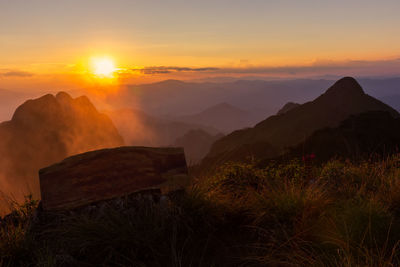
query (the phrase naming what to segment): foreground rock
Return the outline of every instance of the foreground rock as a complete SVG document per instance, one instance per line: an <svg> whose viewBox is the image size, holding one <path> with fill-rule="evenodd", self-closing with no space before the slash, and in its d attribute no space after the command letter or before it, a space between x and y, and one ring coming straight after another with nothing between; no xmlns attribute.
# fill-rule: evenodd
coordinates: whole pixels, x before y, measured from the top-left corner
<svg viewBox="0 0 400 267"><path fill-rule="evenodd" d="M44 210L51 210L72 209L104 200L116 198L136 192L158 190L164 193L181 189L188 180L186 161L182 148L160 148L138 147L121 147L112 149L106 149L89 152L70 157L56 164L39 171L42 205Z"/></svg>

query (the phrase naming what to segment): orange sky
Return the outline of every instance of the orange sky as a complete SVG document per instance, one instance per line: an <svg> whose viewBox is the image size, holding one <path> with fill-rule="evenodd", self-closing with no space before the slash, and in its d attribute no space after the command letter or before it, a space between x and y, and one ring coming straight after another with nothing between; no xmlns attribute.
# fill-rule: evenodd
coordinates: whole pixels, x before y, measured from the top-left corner
<svg viewBox="0 0 400 267"><path fill-rule="evenodd" d="M89 65L91 57L107 56L113 59L117 69L115 83L139 83L167 79L191 79L221 76L248 76L301 77L329 75L399 75L400 41L400 30L399 1L346 0L328 1L305 0L299 1L224 0L216 1L159 1L95 0L80 1L74 0L42 1L4 0L0 3L0 88L20 90L32 90L56 87L64 90L88 86L105 81L92 78Z"/></svg>

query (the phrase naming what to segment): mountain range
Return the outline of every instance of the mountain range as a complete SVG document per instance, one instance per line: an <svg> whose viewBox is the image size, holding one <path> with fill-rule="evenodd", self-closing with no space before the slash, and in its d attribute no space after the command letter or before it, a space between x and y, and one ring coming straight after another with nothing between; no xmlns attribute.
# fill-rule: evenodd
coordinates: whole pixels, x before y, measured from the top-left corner
<svg viewBox="0 0 400 267"><path fill-rule="evenodd" d="M150 115L163 118L175 118L199 113L210 107L223 103L227 103L242 110L251 112L260 121L271 115L275 114L282 106L290 101L298 103L304 103L312 100L321 95L335 80L330 78L322 79L291 79L269 80L242 80L238 79L225 82L198 82L171 80L148 84L132 85L124 85L115 93L107 95L107 103L116 108L131 108L141 110ZM362 85L366 93L380 100L385 100L388 96L398 95L400 90L400 78L396 77L392 78L358 78L358 82ZM85 91L80 93L87 95L94 101L96 97Z"/></svg>
<svg viewBox="0 0 400 267"><path fill-rule="evenodd" d="M276 156L283 153L287 149L300 143L317 130L328 127L337 127L340 123L351 115L359 114L370 111L386 111L392 116L396 118L400 116L398 112L389 106L365 93L359 83L353 78L349 77L345 77L336 82L324 93L314 100L296 107L282 114L272 116L262 121L252 128L239 130L234 132L215 142L205 160L205 162L210 161L214 161L216 158L226 160L252 156L263 157L269 157ZM260 146L266 148L260 150Z"/></svg>
<svg viewBox="0 0 400 267"><path fill-rule="evenodd" d="M204 83L184 82L172 80L146 85L128 85L116 94L110 94L108 101L131 107L106 111L108 116L99 113L87 97L71 98L68 94L46 95L37 99L27 101L16 110L11 120L0 123L0 149L4 156L0 161L2 187L17 183L9 179L19 180L20 187L26 187L26 181L31 181L36 174L37 169L70 155L88 150L123 144L123 138L127 145L162 146L181 145L186 148L188 161L197 162L210 150L205 161L217 159L222 161L247 157L272 158L307 140L316 131L329 127L334 128L350 116L370 111L386 111L396 118L400 115L394 109L365 93L365 91L396 107L400 78L382 79L361 79L360 83L366 87L366 91L352 78L347 77L338 81L323 93L323 88L329 87L332 82L327 80L234 81L227 83ZM5 90L0 90L1 101L9 100L14 105L22 98L28 96ZM144 110L134 109L133 103ZM217 134L222 133L230 133L224 137ZM298 104L290 101L305 103ZM279 110L278 105L284 106Z"/></svg>
<svg viewBox="0 0 400 267"><path fill-rule="evenodd" d="M224 103L228 104L250 113L258 122L276 113L282 106L290 101L298 103L304 103L314 99L324 92L324 88L328 88L334 81L332 77L309 79L297 79L251 80L229 79L223 82L216 82L212 79L200 82L169 80L154 83L137 85L133 84L122 85L115 91L99 94L97 88L76 90L69 92L72 96L87 95L100 110L131 108L159 118L167 118L171 120L181 117L200 113L209 107ZM357 78L366 93L396 108L400 108L400 101L398 97L400 89L400 77L377 77L375 78ZM0 90L0 121L11 119L12 112L24 100L42 95L49 92L24 93L8 90Z"/></svg>

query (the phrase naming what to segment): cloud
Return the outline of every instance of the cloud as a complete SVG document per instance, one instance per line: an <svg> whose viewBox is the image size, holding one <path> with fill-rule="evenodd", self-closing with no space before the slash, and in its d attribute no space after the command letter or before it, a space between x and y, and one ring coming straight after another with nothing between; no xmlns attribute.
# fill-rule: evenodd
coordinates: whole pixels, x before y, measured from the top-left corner
<svg viewBox="0 0 400 267"><path fill-rule="evenodd" d="M166 66L150 66L152 67L139 68L129 69L132 71L137 71L142 73L143 74L166 74L180 72L202 72L217 71L218 69L219 68L209 67L196 68L186 67Z"/></svg>
<svg viewBox="0 0 400 267"><path fill-rule="evenodd" d="M312 64L304 65L270 66L254 66L250 65L237 67L222 67L218 68L214 67L208 67L196 68L181 66L153 66L141 68L132 68L127 70L130 72L139 72L146 75L189 73L204 73L216 75L265 75L300 76L338 74L342 75L346 74L353 75L371 75L400 74L400 57L399 59L367 61L369 60L351 60L343 61L321 60L314 61ZM249 62L244 60L243 59L242 63Z"/></svg>
<svg viewBox="0 0 400 267"><path fill-rule="evenodd" d="M0 72L0 77L30 77L34 75L34 74L30 72L14 70L15 71L12 71Z"/></svg>

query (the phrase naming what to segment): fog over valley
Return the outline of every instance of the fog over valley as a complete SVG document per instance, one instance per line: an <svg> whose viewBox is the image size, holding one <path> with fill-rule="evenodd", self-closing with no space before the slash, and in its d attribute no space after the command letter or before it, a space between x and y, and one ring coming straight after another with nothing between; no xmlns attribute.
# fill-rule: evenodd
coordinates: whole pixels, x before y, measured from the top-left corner
<svg viewBox="0 0 400 267"><path fill-rule="evenodd" d="M28 94L4 90L0 90L1 114L4 121L1 125L1 146L3 157L1 161L2 179L2 191L13 188L25 193L31 190L37 197L37 170L66 156L82 151L108 146L110 141L120 145L149 146L184 146L187 160L190 165L197 164L207 155L215 142L234 131L254 126L272 115L285 113L308 101L315 99L335 82L328 80L321 80L301 79L303 80L255 81L238 80L226 83L198 83L169 80L152 84L123 86L107 95L96 94L91 91L71 91L72 95L84 94L85 96L74 99L66 93L59 93L56 97L42 93ZM400 108L400 78L390 78L382 79L364 78L358 80L366 93L379 99L395 108ZM10 191L19 198L24 194ZM214 155L219 142L213 150ZM358 105L350 101L349 105ZM243 142L238 139L235 144ZM40 156L37 150L40 146ZM34 100L27 99L40 97ZM295 102L300 104L289 104Z"/></svg>

